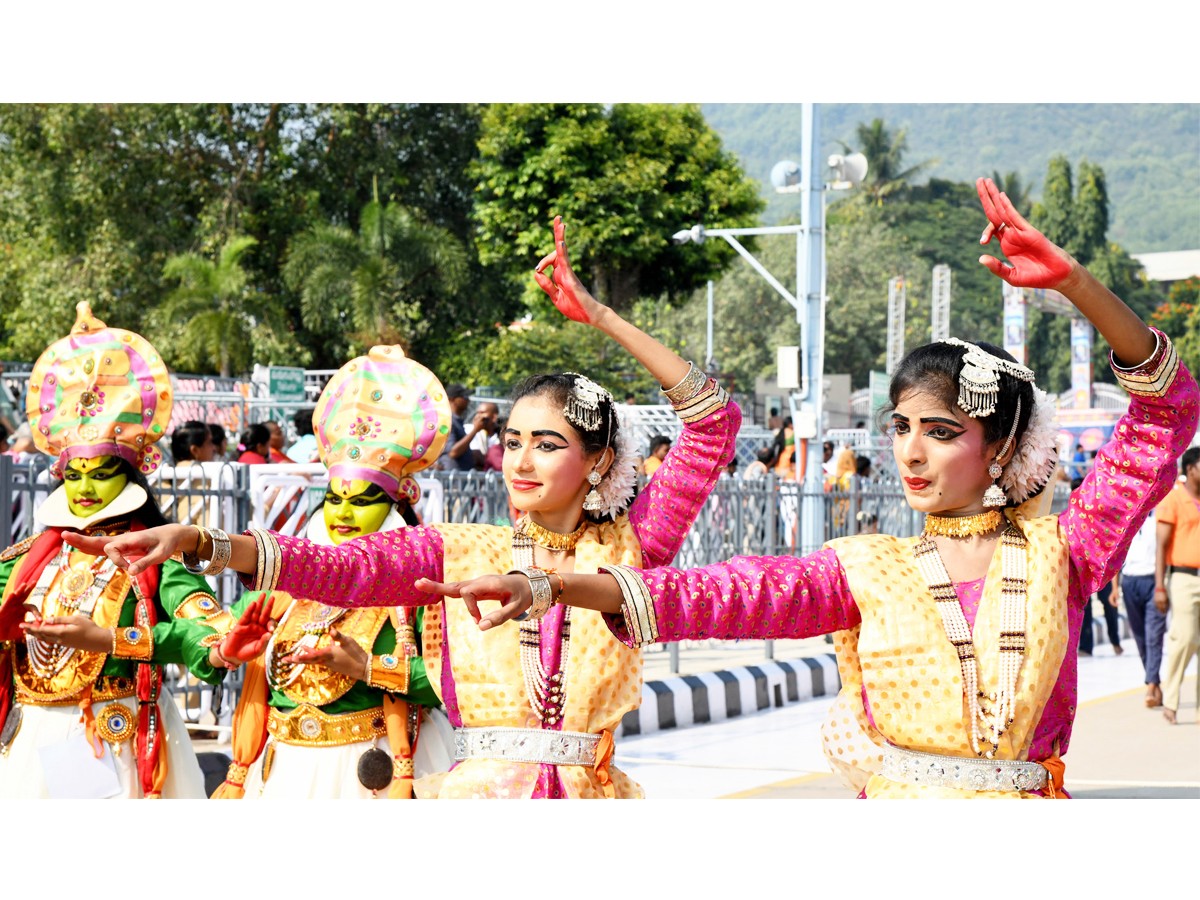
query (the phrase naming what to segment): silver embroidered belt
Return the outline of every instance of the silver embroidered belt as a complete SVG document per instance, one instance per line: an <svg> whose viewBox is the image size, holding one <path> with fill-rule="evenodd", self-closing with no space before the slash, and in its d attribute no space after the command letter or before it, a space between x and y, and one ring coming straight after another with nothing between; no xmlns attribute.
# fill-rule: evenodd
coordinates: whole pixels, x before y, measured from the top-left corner
<svg viewBox="0 0 1200 900"><path fill-rule="evenodd" d="M471 728L459 728L455 730L455 759L459 761L471 758L489 758L539 764L594 766L600 735L563 731L502 727Z"/></svg>
<svg viewBox="0 0 1200 900"><path fill-rule="evenodd" d="M889 744L884 746L881 775L894 782L973 791L1030 791L1046 788L1048 781L1048 771L1040 763L1015 760L991 760L940 755L903 749Z"/></svg>

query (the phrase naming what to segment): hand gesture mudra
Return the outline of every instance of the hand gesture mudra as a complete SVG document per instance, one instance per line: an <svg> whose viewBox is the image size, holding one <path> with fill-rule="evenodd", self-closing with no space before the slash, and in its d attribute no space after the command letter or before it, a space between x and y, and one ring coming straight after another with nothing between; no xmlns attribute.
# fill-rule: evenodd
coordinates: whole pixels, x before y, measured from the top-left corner
<svg viewBox="0 0 1200 900"><path fill-rule="evenodd" d="M527 576L519 574L483 576L464 581L442 583L426 578L420 578L413 584L417 589L444 597L462 599L472 617L478 624L481 631L486 631L507 621L521 618L532 604L532 591ZM478 604L482 600L496 600L502 603L501 607L486 614L481 613Z"/></svg>
<svg viewBox="0 0 1200 900"><path fill-rule="evenodd" d="M595 324L599 316L606 308L595 300L578 279L570 265L565 242L565 226L560 215L553 219L555 250L540 260L535 269L534 277L541 288L551 299L558 310L569 319L586 324ZM553 270L549 277L545 273L548 268Z"/></svg>
<svg viewBox="0 0 1200 900"><path fill-rule="evenodd" d="M1000 248L1010 263L1005 263L989 255L980 256L980 262L994 274L1016 287L1056 288L1070 275L1076 263L1071 256L1054 244L1020 215L1007 197L990 178L979 178L977 182L977 190L988 221L980 239L980 245L987 245L993 237L999 240Z"/></svg>
<svg viewBox="0 0 1200 900"><path fill-rule="evenodd" d="M245 608L239 620L221 644L220 655L228 660L243 663L256 658L264 652L276 625L270 615L271 606L268 593L262 593Z"/></svg>
<svg viewBox="0 0 1200 900"><path fill-rule="evenodd" d="M335 672L365 681L368 659L367 652L352 638L335 629L330 632L330 643L316 647L300 646L295 648L290 655L284 658L284 662L320 665Z"/></svg>

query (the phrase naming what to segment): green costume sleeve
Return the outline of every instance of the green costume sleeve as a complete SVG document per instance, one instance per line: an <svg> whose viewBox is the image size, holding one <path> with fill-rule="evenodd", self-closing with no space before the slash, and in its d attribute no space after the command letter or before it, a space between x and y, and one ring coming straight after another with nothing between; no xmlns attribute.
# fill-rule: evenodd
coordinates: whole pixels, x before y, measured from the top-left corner
<svg viewBox="0 0 1200 900"><path fill-rule="evenodd" d="M13 570L22 557L18 557L4 562L0 562L0 595L2 595Z"/></svg>
<svg viewBox="0 0 1200 900"><path fill-rule="evenodd" d="M429 680L423 656L419 655L410 661L410 689L409 696L415 702L425 706L435 707L440 705L440 701ZM421 637L423 629L424 607L417 607L415 619L415 631L417 636L418 648L421 648L422 641Z"/></svg>
<svg viewBox="0 0 1200 900"><path fill-rule="evenodd" d="M209 664L209 644L220 635L228 632L232 619L220 606L203 577L187 572L180 563L169 559L161 567L157 600L167 616L154 626L154 643L152 661L159 665L173 663L185 665L198 679L214 685L223 679L227 670Z"/></svg>
<svg viewBox="0 0 1200 900"><path fill-rule="evenodd" d="M428 679L424 661L420 655L409 659L409 675L408 690L402 695L408 700L423 706L439 706L439 701ZM397 645L395 631L389 621L380 631L372 648L373 654L377 656L394 653ZM420 646L420 634L423 618L421 614L422 610L418 607L415 629L419 650Z"/></svg>

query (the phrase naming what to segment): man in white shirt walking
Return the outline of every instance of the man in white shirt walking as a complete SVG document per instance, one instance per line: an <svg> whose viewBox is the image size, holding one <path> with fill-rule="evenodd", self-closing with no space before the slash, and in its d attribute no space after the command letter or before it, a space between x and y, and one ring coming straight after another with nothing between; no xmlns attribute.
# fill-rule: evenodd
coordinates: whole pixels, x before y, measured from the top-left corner
<svg viewBox="0 0 1200 900"><path fill-rule="evenodd" d="M1139 655L1144 666L1147 689L1145 701L1147 707L1155 708L1162 705L1163 694L1160 685L1160 670L1163 654L1166 614L1160 611L1154 602L1156 539L1156 519L1153 510L1132 540L1119 578L1119 591L1123 594L1127 619L1134 636Z"/></svg>

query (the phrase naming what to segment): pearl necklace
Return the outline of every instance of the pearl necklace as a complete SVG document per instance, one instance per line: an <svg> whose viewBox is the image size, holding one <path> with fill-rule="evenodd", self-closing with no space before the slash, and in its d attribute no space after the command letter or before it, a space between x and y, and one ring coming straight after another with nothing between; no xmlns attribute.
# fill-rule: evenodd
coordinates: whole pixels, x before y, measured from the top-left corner
<svg viewBox="0 0 1200 900"><path fill-rule="evenodd" d="M1026 579L1027 543L1021 530L1010 523L1002 535L1001 557L1003 578L999 644L999 691L987 694L980 688L978 668L972 637L952 582L937 547L926 531L914 548L915 563L928 585L941 617L944 632L957 651L963 679L963 690L967 702L971 744L976 755L993 758L1002 736L1014 720L1018 674L1025 651L1026 634L1027 583Z"/></svg>
<svg viewBox="0 0 1200 900"><path fill-rule="evenodd" d="M976 515L957 517L943 517L930 514L925 517L924 534L960 538L987 534L995 530L1003 520L1001 513L994 509Z"/></svg>
<svg viewBox="0 0 1200 900"><path fill-rule="evenodd" d="M540 619L527 619L520 622L520 660L528 701L538 720L550 726L560 722L566 699L566 686L565 681L570 639L570 620L572 607L566 606L562 622L558 672L550 674L542 663L541 648ZM512 541L512 553L514 568L529 568L533 566L533 537L515 529ZM582 533L582 525L574 535Z"/></svg>
<svg viewBox="0 0 1200 900"><path fill-rule="evenodd" d="M566 534L555 532L538 525L528 516L523 516L518 522L515 529L517 533L528 536L533 542L546 549L556 551L573 550L587 527L588 523L585 519L573 532Z"/></svg>

